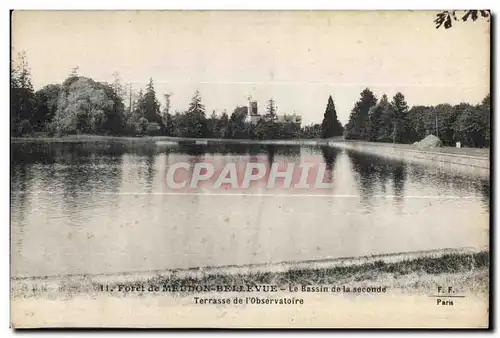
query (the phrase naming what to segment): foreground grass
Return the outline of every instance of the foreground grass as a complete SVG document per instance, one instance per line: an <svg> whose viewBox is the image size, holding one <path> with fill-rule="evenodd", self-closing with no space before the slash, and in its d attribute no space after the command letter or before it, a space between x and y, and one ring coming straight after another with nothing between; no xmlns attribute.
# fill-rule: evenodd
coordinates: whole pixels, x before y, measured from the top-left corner
<svg viewBox="0 0 500 338"><path fill-rule="evenodd" d="M155 286L162 290L169 289L168 293L174 295L188 295L194 293L189 287L206 286L214 289L222 285L242 286L265 285L274 285L281 287L312 285L326 285L383 286L393 290L397 289L404 293L425 293L435 289L439 285L452 286L465 292L480 293L489 293L489 252L484 251L475 253L457 253L445 254L439 257L423 257L395 262L386 262L382 260L366 263L318 269L314 268L293 269L279 272L221 273L217 272L209 273L202 272L192 276L181 276L180 272L173 271L147 278L133 275L122 279L116 275L113 281L101 278L97 280L94 276L76 276L60 278L56 281L30 279L12 280L11 291L13 297L58 297L62 296L70 297L80 294L95 295L109 292L116 296L141 295L141 292L124 293L116 290L142 285L146 287ZM103 285L107 285L107 289L103 289Z"/></svg>
<svg viewBox="0 0 500 338"><path fill-rule="evenodd" d="M244 274L210 274L199 278L189 277L178 278L175 274L168 276L158 276L147 281L147 285L171 287L173 289L189 286L202 285L216 286L221 285L262 285L268 284L280 286L323 285L344 284L373 281L389 275L394 279L415 274L426 275L462 274L477 270L487 271L489 264L489 255L486 251L472 254L446 254L440 257L424 257L392 263L387 263L381 260L370 263L358 264L347 266L340 266L323 269L296 269L283 272L263 272ZM128 285L123 283L117 283L113 286ZM129 283L132 287L135 283Z"/></svg>

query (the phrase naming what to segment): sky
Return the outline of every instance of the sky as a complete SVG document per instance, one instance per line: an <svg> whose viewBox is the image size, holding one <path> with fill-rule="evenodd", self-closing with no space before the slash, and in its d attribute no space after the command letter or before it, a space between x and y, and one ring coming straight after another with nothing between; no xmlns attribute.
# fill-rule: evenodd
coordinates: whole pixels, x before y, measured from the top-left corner
<svg viewBox="0 0 500 338"><path fill-rule="evenodd" d="M194 92L198 89L209 114L214 110L219 113L225 109L230 114L237 105L247 105L249 95L258 102L260 112L264 112L268 100L273 96L280 114L294 112L302 116L304 124L321 123L329 95L334 99L338 118L344 125L348 120L350 112L363 89L369 87L379 99L385 93L391 98L398 90L404 94L409 105L433 105L441 103L480 102L490 91L490 25L485 21L455 22L451 29L435 28L434 11L183 11L14 11L12 18L12 55L26 51L35 90L51 83L61 83L77 65L80 75L112 83L114 72L118 72L124 84L131 83L134 90L143 89L152 77L159 101L164 104L164 93L171 93L171 110L186 110Z"/></svg>

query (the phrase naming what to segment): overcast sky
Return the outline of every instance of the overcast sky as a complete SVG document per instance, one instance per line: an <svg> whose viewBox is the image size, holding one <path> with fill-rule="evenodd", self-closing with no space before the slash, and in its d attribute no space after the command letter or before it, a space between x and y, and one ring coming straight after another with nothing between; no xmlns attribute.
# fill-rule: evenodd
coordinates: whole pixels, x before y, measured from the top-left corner
<svg viewBox="0 0 500 338"><path fill-rule="evenodd" d="M302 115L305 123L321 122L329 94L333 97L340 121L346 124L350 112L362 89L369 86L379 98L385 92L390 98L399 90L405 95L409 105L470 102L478 104L489 91L489 24L480 18L477 22L456 22L451 29L436 29L434 22L435 12L298 12L228 12L104 11L70 12L66 11L42 12L15 11L13 15L13 53L26 50L35 90L49 83L61 83L75 66L79 66L79 74L101 81L112 81L112 72L119 72L124 83L132 83L137 90L145 86L151 76L155 82L158 99L164 104L163 93L172 93L172 109L185 110L195 89L199 89L208 112L226 109L230 114L236 105L246 105L248 94L259 102L259 110L263 111L269 98L274 97L280 114L295 112Z"/></svg>

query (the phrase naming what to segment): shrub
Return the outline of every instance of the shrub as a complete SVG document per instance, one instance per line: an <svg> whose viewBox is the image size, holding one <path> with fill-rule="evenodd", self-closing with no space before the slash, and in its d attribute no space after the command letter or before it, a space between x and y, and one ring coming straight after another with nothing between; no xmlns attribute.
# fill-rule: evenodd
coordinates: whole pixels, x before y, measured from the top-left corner
<svg viewBox="0 0 500 338"><path fill-rule="evenodd" d="M18 134L21 135L27 135L32 134L33 130L31 123L30 124L29 120L23 120L19 123L18 128Z"/></svg>
<svg viewBox="0 0 500 338"><path fill-rule="evenodd" d="M160 123L152 122L147 125L146 131L148 135L157 135L159 132L161 128L159 124Z"/></svg>

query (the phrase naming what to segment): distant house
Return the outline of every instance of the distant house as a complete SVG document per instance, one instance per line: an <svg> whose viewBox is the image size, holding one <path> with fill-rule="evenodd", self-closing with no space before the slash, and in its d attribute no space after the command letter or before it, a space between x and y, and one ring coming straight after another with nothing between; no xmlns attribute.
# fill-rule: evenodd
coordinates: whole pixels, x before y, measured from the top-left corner
<svg viewBox="0 0 500 338"><path fill-rule="evenodd" d="M255 125L262 119L269 120L269 114L261 115L258 112L258 106L257 101L249 101L249 113L247 116L247 122ZM295 113L290 114L276 115L276 121L280 123L292 123L296 124L300 127L303 118Z"/></svg>
<svg viewBox="0 0 500 338"><path fill-rule="evenodd" d="M302 120L301 116L294 113L292 114L288 114L278 115L278 122L285 123L292 123L300 125L302 121Z"/></svg>

